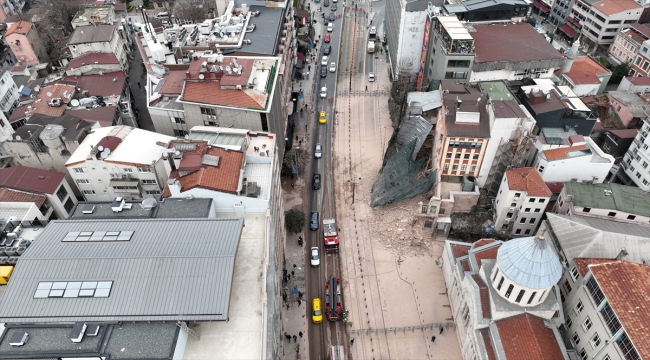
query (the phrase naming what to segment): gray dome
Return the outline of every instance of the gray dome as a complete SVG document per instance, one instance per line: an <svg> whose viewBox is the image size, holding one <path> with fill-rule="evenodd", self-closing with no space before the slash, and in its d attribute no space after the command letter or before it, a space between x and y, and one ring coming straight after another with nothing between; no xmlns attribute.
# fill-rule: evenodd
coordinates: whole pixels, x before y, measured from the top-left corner
<svg viewBox="0 0 650 360"><path fill-rule="evenodd" d="M557 256L543 238L535 237L527 237L513 240L504 243L499 249L497 255L497 265L502 272L511 280L522 286L534 289L546 289L551 287L559 281L562 275L562 266Z"/></svg>
<svg viewBox="0 0 650 360"><path fill-rule="evenodd" d="M47 141L48 140L52 140L57 138L62 135L65 130L63 126L56 124L51 124L49 125L48 125L44 128L39 136L41 140Z"/></svg>

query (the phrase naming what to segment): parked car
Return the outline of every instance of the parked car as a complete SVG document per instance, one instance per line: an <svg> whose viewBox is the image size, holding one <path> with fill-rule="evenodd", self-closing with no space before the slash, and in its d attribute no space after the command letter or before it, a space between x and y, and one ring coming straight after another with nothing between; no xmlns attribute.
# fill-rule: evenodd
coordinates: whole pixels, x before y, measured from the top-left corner
<svg viewBox="0 0 650 360"><path fill-rule="evenodd" d="M318 230L319 226L319 212L315 211L312 211L311 213L310 228L312 230Z"/></svg>
<svg viewBox="0 0 650 360"><path fill-rule="evenodd" d="M331 62L329 67L329 71L333 73L334 72L336 71L336 64L335 62Z"/></svg>
<svg viewBox="0 0 650 360"><path fill-rule="evenodd" d="M159 12L156 16L156 18L161 19L161 18L165 18L169 17L169 13L167 12Z"/></svg>
<svg viewBox="0 0 650 360"><path fill-rule="evenodd" d="M321 65L326 66L328 63L328 56L323 56L321 61Z"/></svg>
<svg viewBox="0 0 650 360"><path fill-rule="evenodd" d="M323 5L323 6L328 7L329 5L329 0L324 0Z"/></svg>
<svg viewBox="0 0 650 360"><path fill-rule="evenodd" d="M326 33L324 37L324 42L326 43L330 43L331 39L331 37L330 33Z"/></svg>
<svg viewBox="0 0 650 360"><path fill-rule="evenodd" d="M327 27L327 31L330 32L334 31L333 30L333 23L329 22L331 23L328 23Z"/></svg>
<svg viewBox="0 0 650 360"><path fill-rule="evenodd" d="M326 66L322 66L320 71L320 75L323 79L324 78L327 76L327 68Z"/></svg>
<svg viewBox="0 0 650 360"><path fill-rule="evenodd" d="M331 6L331 9L334 13L337 9L337 6L338 5L334 4Z"/></svg>
<svg viewBox="0 0 650 360"><path fill-rule="evenodd" d="M319 190L321 186L321 175L318 173L314 173L316 174L313 174L312 184L312 188L315 190Z"/></svg>
<svg viewBox="0 0 650 360"><path fill-rule="evenodd" d="M315 147L314 156L317 160L318 159L322 157L322 147L320 143L317 143Z"/></svg>
<svg viewBox="0 0 650 360"><path fill-rule="evenodd" d="M329 15L329 19L330 21L334 21L336 17L335 13L333 12L332 11Z"/></svg>
<svg viewBox="0 0 650 360"><path fill-rule="evenodd" d="M321 88L320 97L321 98L326 98L327 96L327 86L326 88L325 86ZM323 69L325 69L324 67Z"/></svg>
<svg viewBox="0 0 650 360"><path fill-rule="evenodd" d="M318 266L320 263L319 248L317 247L312 247L311 250L311 255L310 262L312 266Z"/></svg>
<svg viewBox="0 0 650 360"><path fill-rule="evenodd" d="M323 54L325 55L329 55L331 52L331 45L326 45L324 48L324 50Z"/></svg>

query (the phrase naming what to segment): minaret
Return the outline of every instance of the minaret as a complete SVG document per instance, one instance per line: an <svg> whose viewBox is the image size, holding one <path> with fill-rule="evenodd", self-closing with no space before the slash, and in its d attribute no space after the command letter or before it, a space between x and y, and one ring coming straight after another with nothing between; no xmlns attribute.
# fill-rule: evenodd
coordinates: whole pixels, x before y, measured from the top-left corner
<svg viewBox="0 0 650 360"><path fill-rule="evenodd" d="M577 57L580 44L579 41L579 36L573 43L568 54L567 53L567 58L562 68L561 72L562 74L566 73L570 71L574 60Z"/></svg>

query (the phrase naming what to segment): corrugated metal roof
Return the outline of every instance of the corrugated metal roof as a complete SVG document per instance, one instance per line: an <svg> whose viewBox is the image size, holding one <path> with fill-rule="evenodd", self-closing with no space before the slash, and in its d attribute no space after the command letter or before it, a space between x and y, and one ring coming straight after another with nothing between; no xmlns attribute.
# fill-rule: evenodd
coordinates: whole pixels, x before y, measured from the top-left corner
<svg viewBox="0 0 650 360"><path fill-rule="evenodd" d="M243 219L141 219L112 220L78 220L52 221L28 250L23 254L12 275L12 279L0 301L0 322L27 322L96 321L227 320L235 258L243 225ZM55 298L33 299L39 281L72 281L111 280L113 284L110 296L106 298ZM128 231L135 231L130 242L60 242L69 231Z"/></svg>
<svg viewBox="0 0 650 360"><path fill-rule="evenodd" d="M548 218L545 222L545 226L549 225L556 240L560 245L566 257L570 260L576 257L601 258L615 258L624 247L629 254L623 259L639 263L646 259L650 258L650 226L633 224L595 218L562 215L551 213L547 213Z"/></svg>

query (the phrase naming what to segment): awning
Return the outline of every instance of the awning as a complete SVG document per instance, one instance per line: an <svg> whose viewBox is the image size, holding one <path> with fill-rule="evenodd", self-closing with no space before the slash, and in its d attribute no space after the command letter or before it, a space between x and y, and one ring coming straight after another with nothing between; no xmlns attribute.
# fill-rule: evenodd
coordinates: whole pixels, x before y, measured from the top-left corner
<svg viewBox="0 0 650 360"><path fill-rule="evenodd" d="M309 18L310 16L310 12L306 10L294 8L293 10L294 12L294 16L300 18Z"/></svg>
<svg viewBox="0 0 650 360"><path fill-rule="evenodd" d="M535 0L534 2L534 6L541 10L541 11L545 13L549 13L550 11L550 7L543 3L539 0Z"/></svg>
<svg viewBox="0 0 650 360"><path fill-rule="evenodd" d="M568 36L569 38L573 38L577 35L577 31L570 27L570 25L566 24L563 25L558 28L558 29Z"/></svg>
<svg viewBox="0 0 650 360"><path fill-rule="evenodd" d="M570 17L567 20L572 24L579 29L582 27L582 26L577 19Z"/></svg>
<svg viewBox="0 0 650 360"><path fill-rule="evenodd" d="M139 180L123 180L111 179L110 182L110 186L138 186L139 182Z"/></svg>

